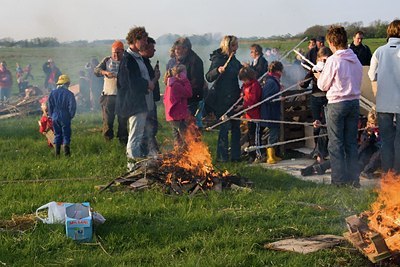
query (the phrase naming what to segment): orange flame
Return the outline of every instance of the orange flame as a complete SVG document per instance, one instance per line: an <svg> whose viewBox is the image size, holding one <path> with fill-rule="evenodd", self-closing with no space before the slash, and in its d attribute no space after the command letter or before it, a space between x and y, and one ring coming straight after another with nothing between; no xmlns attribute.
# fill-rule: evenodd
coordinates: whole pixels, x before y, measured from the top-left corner
<svg viewBox="0 0 400 267"><path fill-rule="evenodd" d="M200 133L198 129L192 120L188 125L185 135L184 142L184 146L175 146L170 159L164 159L164 165L168 165L177 166L189 171L198 176L203 177L217 175L214 170L212 163L212 159L211 154L207 145L201 141L201 137ZM226 176L230 173L225 173L221 176Z"/></svg>
<svg viewBox="0 0 400 267"><path fill-rule="evenodd" d="M369 221L368 225L370 229L379 233L383 236L388 247L392 251L400 251L400 177L391 172L389 172L381 178L380 188L378 191L378 198L371 206L371 211L367 212Z"/></svg>

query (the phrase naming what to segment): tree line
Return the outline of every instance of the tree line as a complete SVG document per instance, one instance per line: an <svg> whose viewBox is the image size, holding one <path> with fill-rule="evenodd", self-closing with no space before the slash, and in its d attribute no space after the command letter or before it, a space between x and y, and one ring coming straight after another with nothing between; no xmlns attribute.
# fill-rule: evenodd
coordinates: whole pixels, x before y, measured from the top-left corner
<svg viewBox="0 0 400 267"><path fill-rule="evenodd" d="M111 45L114 40L97 40L90 42L86 40L80 40L60 43L56 38L51 37L35 38L28 40L28 39L16 41L13 39L8 37L0 39L0 47L38 47L79 46ZM386 38L386 29L390 22L377 20L364 27L363 22L355 22L351 23L347 22L342 23L338 23L346 28L349 37L352 36L356 32L360 30L364 32L364 38ZM324 36L330 25L315 25L308 28L302 33L293 35L289 33L281 35L276 35L268 37L259 37L255 36L239 39L246 40L260 40L264 39L271 40L284 40L294 38L298 38ZM222 34L218 33L207 33L200 35L192 35L188 36L194 45L206 45L216 43L218 43L222 37ZM172 44L181 35L168 33L161 36L157 39L157 44Z"/></svg>

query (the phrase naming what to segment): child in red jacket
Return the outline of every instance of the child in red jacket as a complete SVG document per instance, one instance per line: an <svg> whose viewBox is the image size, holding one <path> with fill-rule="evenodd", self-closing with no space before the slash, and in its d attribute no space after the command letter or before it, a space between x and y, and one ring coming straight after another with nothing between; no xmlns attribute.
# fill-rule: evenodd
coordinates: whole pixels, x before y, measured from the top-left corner
<svg viewBox="0 0 400 267"><path fill-rule="evenodd" d="M188 98L192 97L192 90L189 79L187 79L186 68L183 64L179 64L168 71L166 75L167 79L167 84L164 95L164 101L166 121L170 123L173 129L173 132L175 144L180 146L184 144L184 136L187 126L186 121L189 117L188 102Z"/></svg>
<svg viewBox="0 0 400 267"><path fill-rule="evenodd" d="M257 74L254 70L249 67L242 67L239 72L239 78L243 83L243 110L261 101L262 90L260 85L256 78ZM248 134L249 146L260 146L261 142L261 137L263 129L261 129L259 122L254 122L248 121ZM247 119L261 119L260 109L260 105L247 111L245 117ZM249 152L249 163L254 162L256 158L261 159L261 153L259 149L255 151Z"/></svg>
<svg viewBox="0 0 400 267"><path fill-rule="evenodd" d="M48 116L48 112L47 105L48 96L46 96L39 100L40 104L41 102L41 107L43 114L40 120L38 121L39 125L39 132L46 136L48 145L49 147L53 147L54 136L52 119Z"/></svg>

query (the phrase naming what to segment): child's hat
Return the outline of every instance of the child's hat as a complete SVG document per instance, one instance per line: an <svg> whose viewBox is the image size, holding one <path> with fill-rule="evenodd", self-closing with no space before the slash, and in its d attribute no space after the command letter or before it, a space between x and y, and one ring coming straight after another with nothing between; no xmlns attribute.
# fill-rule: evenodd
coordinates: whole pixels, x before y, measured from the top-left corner
<svg viewBox="0 0 400 267"><path fill-rule="evenodd" d="M66 83L69 83L70 81L70 79L68 75L62 74L64 75L60 75L56 84L58 85L62 85Z"/></svg>

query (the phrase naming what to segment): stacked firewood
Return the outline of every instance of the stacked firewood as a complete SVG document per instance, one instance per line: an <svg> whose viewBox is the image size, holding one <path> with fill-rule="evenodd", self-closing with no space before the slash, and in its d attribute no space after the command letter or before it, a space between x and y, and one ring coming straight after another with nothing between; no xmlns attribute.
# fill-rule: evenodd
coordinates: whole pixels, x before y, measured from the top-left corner
<svg viewBox="0 0 400 267"><path fill-rule="evenodd" d="M251 187L252 183L248 179L236 175L232 175L227 172L216 171L214 168L209 168L207 173L203 175L196 174L197 172L186 169L165 160L169 155L164 155L157 159L146 159L136 163L135 170L117 178L107 185L103 186L97 186L96 188L103 191L109 188L115 189L122 188L134 191L154 187L159 187L166 193L179 195L186 194L193 195L199 192L203 192L210 190L221 191L226 188L244 189Z"/></svg>
<svg viewBox="0 0 400 267"><path fill-rule="evenodd" d="M13 97L5 101L0 101L0 119L4 119L32 114L42 113L41 112L40 104L39 100L43 97L42 92L39 88L35 87L30 87L25 90L25 95L18 97Z"/></svg>

